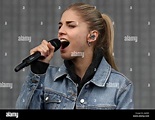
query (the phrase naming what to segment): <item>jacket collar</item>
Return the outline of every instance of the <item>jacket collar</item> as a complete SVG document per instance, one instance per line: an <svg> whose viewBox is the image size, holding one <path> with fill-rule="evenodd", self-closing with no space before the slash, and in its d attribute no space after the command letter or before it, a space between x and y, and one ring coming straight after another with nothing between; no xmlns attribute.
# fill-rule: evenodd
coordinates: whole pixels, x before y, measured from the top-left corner
<svg viewBox="0 0 155 120"><path fill-rule="evenodd" d="M111 71L111 67L107 62L104 57L103 57L101 62L94 76L91 81L93 83L98 86L103 87L104 87L110 75Z"/></svg>
<svg viewBox="0 0 155 120"><path fill-rule="evenodd" d="M94 76L90 81L91 82L98 86L103 87L104 87L110 75L111 71L111 67L107 62L104 57L103 57L99 66L98 67L98 68ZM66 75L67 78L71 79L68 74L66 67L64 64L62 64L56 73L54 77L54 81L58 80L56 79L61 77L65 75Z"/></svg>

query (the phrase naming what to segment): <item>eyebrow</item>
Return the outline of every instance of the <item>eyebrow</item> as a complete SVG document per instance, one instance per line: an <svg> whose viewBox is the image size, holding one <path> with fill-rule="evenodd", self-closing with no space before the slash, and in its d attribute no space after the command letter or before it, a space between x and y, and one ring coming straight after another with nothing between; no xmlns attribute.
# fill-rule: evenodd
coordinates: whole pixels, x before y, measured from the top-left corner
<svg viewBox="0 0 155 120"><path fill-rule="evenodd" d="M75 21L66 21L66 24L75 23L73 22L78 23ZM57 23L60 25L62 25L62 22Z"/></svg>

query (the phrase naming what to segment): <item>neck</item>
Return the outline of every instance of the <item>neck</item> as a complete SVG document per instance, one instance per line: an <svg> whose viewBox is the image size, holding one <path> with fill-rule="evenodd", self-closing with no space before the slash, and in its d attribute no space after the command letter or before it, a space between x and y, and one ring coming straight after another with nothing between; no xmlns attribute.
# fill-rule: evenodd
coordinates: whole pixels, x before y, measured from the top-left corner
<svg viewBox="0 0 155 120"><path fill-rule="evenodd" d="M76 58L72 60L73 64L74 64L75 72L78 76L82 79L87 69L91 63L92 61L93 55L92 51L91 53L87 53L86 56L85 54L83 58L81 57Z"/></svg>

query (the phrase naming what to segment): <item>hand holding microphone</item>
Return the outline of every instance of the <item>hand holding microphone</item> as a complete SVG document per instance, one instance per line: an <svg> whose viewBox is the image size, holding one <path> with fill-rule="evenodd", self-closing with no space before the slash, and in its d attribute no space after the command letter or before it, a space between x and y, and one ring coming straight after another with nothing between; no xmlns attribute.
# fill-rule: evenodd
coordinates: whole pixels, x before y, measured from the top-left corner
<svg viewBox="0 0 155 120"><path fill-rule="evenodd" d="M54 52L58 50L60 48L61 44L60 40L55 38L55 39L49 41L43 40L41 44L40 45L36 47L31 50L30 51L30 56L29 56L23 60L21 64L20 64L15 68L15 72L17 72L23 68L31 64L35 61L39 59L41 61L47 63L49 63L51 59L53 56Z"/></svg>
<svg viewBox="0 0 155 120"><path fill-rule="evenodd" d="M55 47L51 45L51 43L45 40L43 40L40 45L30 50L30 55L32 55L36 53L36 52L40 52L41 56L39 59L41 61L47 63L49 63L51 59L53 56Z"/></svg>

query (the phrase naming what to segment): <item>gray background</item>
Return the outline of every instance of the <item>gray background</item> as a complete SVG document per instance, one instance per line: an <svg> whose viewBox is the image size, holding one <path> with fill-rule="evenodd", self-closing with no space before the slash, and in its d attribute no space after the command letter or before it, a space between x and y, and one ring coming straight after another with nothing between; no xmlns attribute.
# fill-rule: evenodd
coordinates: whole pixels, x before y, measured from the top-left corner
<svg viewBox="0 0 155 120"><path fill-rule="evenodd" d="M18 72L14 71L15 66L19 64L25 57L29 55L29 50L37 45L44 39L50 40L57 37L58 24L62 10L67 7L70 3L79 2L85 2L93 5L103 13L107 14L112 18L115 30L114 56L121 72L127 76L134 84L134 94L135 108L140 109L150 109L155 108L155 66L155 47L154 49L155 43L155 0L0 0L0 67L0 108L4 109L8 108L9 109L15 108L15 102L19 93L21 86L25 79L24 78L29 68L27 67ZM60 65L62 62L59 51L57 51L53 60L50 64L56 65ZM9 83L13 85L12 89L8 87L3 87L4 83ZM127 35L130 39L125 39ZM134 41L131 37L135 37ZM23 40L21 36L25 37Z"/></svg>

